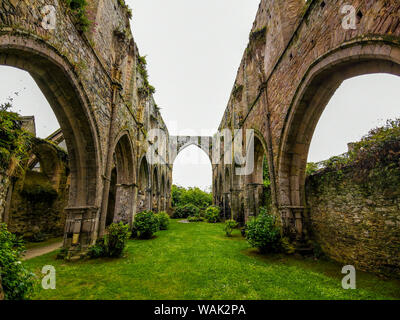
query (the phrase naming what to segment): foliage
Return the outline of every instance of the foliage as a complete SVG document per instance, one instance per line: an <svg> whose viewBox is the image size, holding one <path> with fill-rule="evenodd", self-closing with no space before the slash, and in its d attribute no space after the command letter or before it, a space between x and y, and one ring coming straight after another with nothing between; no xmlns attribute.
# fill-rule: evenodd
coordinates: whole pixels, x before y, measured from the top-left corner
<svg viewBox="0 0 400 320"><path fill-rule="evenodd" d="M127 10L127 16L130 20L132 17L132 9L126 4L124 0L118 0L118 2L121 6L123 8Z"/></svg>
<svg viewBox="0 0 400 320"><path fill-rule="evenodd" d="M308 164L307 162L306 171L306 175L309 176L313 174L318 171L319 167L319 165L318 164L313 162L309 162Z"/></svg>
<svg viewBox="0 0 400 320"><path fill-rule="evenodd" d="M6 300L23 300L29 297L33 293L34 277L32 273L25 269L20 260L22 255L25 250L24 244L22 240L9 232L5 224L0 224L0 275L2 279L2 284Z"/></svg>
<svg viewBox="0 0 400 320"><path fill-rule="evenodd" d="M188 188L188 189L174 185L172 187L172 207L176 207L183 206L187 204L192 204L202 209L209 207L212 203L212 194L204 191L196 187L194 188Z"/></svg>
<svg viewBox="0 0 400 320"><path fill-rule="evenodd" d="M113 223L107 228L107 232L105 236L97 240L96 244L89 249L89 256L93 258L106 257L110 257L114 258L121 257L125 248L127 242L130 236L129 225L119 222L121 223Z"/></svg>
<svg viewBox="0 0 400 320"><path fill-rule="evenodd" d="M294 254L296 249L295 248L295 247L290 241L287 237L282 237L280 240L280 246L282 251L287 254Z"/></svg>
<svg viewBox="0 0 400 320"><path fill-rule="evenodd" d="M266 157L264 157L263 162L263 194L262 205L267 207L270 210L272 206L272 200L271 181L269 171L268 161Z"/></svg>
<svg viewBox="0 0 400 320"><path fill-rule="evenodd" d="M220 208L215 206L211 206L207 208L205 212L205 218L207 222L212 223L216 223L219 221L220 209Z"/></svg>
<svg viewBox="0 0 400 320"><path fill-rule="evenodd" d="M399 166L400 160L400 119L396 119L387 121L386 125L373 129L358 142L352 144L352 150L342 155L333 157L325 161L315 164L309 164L306 169L309 175L311 166L321 168L318 173L321 174L329 174L329 176L337 179L342 177L345 172L350 171L356 181L362 183L367 190L372 189L394 189L394 191L398 188L398 184L400 180L400 170Z"/></svg>
<svg viewBox="0 0 400 320"><path fill-rule="evenodd" d="M275 216L263 212L258 216L251 219L247 224L246 237L248 241L252 247L258 248L261 253L274 252L279 252L280 248L280 236L281 236L279 227L277 225Z"/></svg>
<svg viewBox="0 0 400 320"><path fill-rule="evenodd" d="M195 216L190 216L188 219L188 221L193 223L194 222L202 222L203 220L203 218L199 215Z"/></svg>
<svg viewBox="0 0 400 320"><path fill-rule="evenodd" d="M227 236L230 237L232 235L232 231L236 228L237 228L238 224L235 220L229 220L225 221L224 231L225 231Z"/></svg>
<svg viewBox="0 0 400 320"><path fill-rule="evenodd" d="M170 219L169 215L165 212L160 212L156 214L156 216L158 220L159 224L159 229L162 230L168 230L169 225L170 223Z"/></svg>
<svg viewBox="0 0 400 320"><path fill-rule="evenodd" d="M7 174L12 175L18 166L21 168L21 163L28 158L28 152L31 148L32 138L31 134L23 129L22 129L19 115L8 111L13 107L9 102L4 104L0 104L0 168L10 171Z"/></svg>
<svg viewBox="0 0 400 320"><path fill-rule="evenodd" d="M156 90L155 89L154 87L150 85L148 78L149 78L147 68L147 61L145 56L139 56L138 59L137 69L143 80L143 87L139 89L139 94L144 97L148 97L150 95L154 94Z"/></svg>
<svg viewBox="0 0 400 320"><path fill-rule="evenodd" d="M87 5L88 5L86 0L64 0L67 6L70 10L74 17L76 18L77 22L76 27L77 25L78 30L85 32L87 31L91 23L87 16Z"/></svg>
<svg viewBox="0 0 400 320"><path fill-rule="evenodd" d="M29 170L26 174L23 188L20 194L24 197L29 201L33 203L43 202L51 204L58 196L57 191L53 187L47 177L42 173Z"/></svg>
<svg viewBox="0 0 400 320"><path fill-rule="evenodd" d="M155 233L159 230L159 221L154 212L150 211L144 211L137 214L136 214L133 225L133 231L136 236L142 239L148 239L152 238Z"/></svg>
<svg viewBox="0 0 400 320"><path fill-rule="evenodd" d="M182 205L175 208L173 217L176 218L181 218L196 217L200 215L200 208L199 208L195 205L191 203L187 203L189 204Z"/></svg>
<svg viewBox="0 0 400 320"><path fill-rule="evenodd" d="M264 27L253 31L253 32L250 33L249 40L250 42L254 42L260 41L264 43L265 43L265 38L267 29L265 25Z"/></svg>

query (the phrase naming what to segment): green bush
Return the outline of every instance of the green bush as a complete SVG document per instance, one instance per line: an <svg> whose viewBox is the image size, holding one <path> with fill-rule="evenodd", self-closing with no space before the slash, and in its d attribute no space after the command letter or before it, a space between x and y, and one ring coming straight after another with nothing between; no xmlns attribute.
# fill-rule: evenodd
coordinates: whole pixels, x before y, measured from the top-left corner
<svg viewBox="0 0 400 320"><path fill-rule="evenodd" d="M199 208L195 205L188 203L190 204L188 204L181 206L180 206L175 209L173 217L176 218L186 218L190 217L199 216L200 214L200 208Z"/></svg>
<svg viewBox="0 0 400 320"><path fill-rule="evenodd" d="M217 223L219 220L220 208L213 206L211 206L207 208L205 212L205 218L207 222L212 223Z"/></svg>
<svg viewBox="0 0 400 320"><path fill-rule="evenodd" d="M156 216L152 211L145 211L138 213L135 217L135 219L133 225L133 233L138 237L142 239L151 239L155 233L159 230L159 221Z"/></svg>
<svg viewBox="0 0 400 320"><path fill-rule="evenodd" d="M192 216L188 218L188 221L193 223L194 222L202 222L203 220L203 218L199 215L197 216Z"/></svg>
<svg viewBox="0 0 400 320"><path fill-rule="evenodd" d="M32 135L23 129L21 124L21 120L19 115L10 111L12 106L9 102L4 104L0 104L0 169L9 170L8 174L13 175L16 170L20 168L22 162L29 158L29 150L31 149L32 139Z"/></svg>
<svg viewBox="0 0 400 320"><path fill-rule="evenodd" d="M225 222L224 231L225 231L227 236L229 237L231 236L234 229L237 228L238 224L235 220L228 220Z"/></svg>
<svg viewBox="0 0 400 320"><path fill-rule="evenodd" d="M156 216L158 220L159 224L159 229L162 230L168 230L168 228L170 223L170 219L169 215L165 212L159 212Z"/></svg>
<svg viewBox="0 0 400 320"><path fill-rule="evenodd" d="M252 247L258 248L261 253L273 252L277 252L281 250L281 244L280 242L281 238L280 229L277 225L275 216L263 212L257 217L252 219L247 223L246 232L246 237L248 241Z"/></svg>
<svg viewBox="0 0 400 320"><path fill-rule="evenodd" d="M20 259L25 249L23 241L19 238L9 232L5 224L0 224L0 276L2 279L2 284L6 300L23 300L28 298L33 291L34 279L34 274L25 269Z"/></svg>
<svg viewBox="0 0 400 320"><path fill-rule="evenodd" d="M93 258L106 257L113 257L111 258L121 257L125 248L127 242L130 236L129 225L119 222L121 223L113 223L108 227L106 235L102 238L98 239L96 245L92 246L89 250L89 256Z"/></svg>

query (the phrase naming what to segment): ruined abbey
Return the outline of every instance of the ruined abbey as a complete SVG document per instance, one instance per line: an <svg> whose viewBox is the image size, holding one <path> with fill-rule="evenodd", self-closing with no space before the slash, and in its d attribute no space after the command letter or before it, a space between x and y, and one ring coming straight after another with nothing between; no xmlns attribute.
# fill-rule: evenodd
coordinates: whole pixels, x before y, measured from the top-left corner
<svg viewBox="0 0 400 320"><path fill-rule="evenodd" d="M373 194L367 199L356 192L350 202L360 204L344 214L333 185L330 192L321 195L312 185L306 187L306 168L308 151L316 125L329 100L343 81L355 76L379 72L400 75L400 3L396 0L352 0L356 16L356 28L344 29L342 8L349 0L262 0L250 34L248 46L243 55L226 109L216 135L212 137L171 137L152 95L154 90L147 80L146 61L141 57L130 27L130 14L123 2L116 0L88 0L93 26L84 31L78 18L63 0L0 0L0 64L23 69L30 73L48 100L61 126L61 131L50 137L51 143L38 140L29 163L29 170L23 178L7 175L8 168L0 168L0 220L23 233L33 234L48 222L19 216L30 201L17 194L23 192L35 175L44 180L60 195L47 210L47 215L54 218L50 232L63 230L65 247L73 254L80 255L102 235L111 222L131 223L136 213L144 210L165 211L170 210L173 161L178 153L189 145L197 145L209 154L213 169L213 195L215 205L221 207L224 215L243 222L257 214L262 201L263 179L263 159L267 160L271 185L271 209L280 219L283 231L300 250L306 247L309 239L315 239L330 256L369 268L399 270L400 220L400 194ZM57 23L54 29L43 26L44 6L54 6ZM254 149L254 168L247 174L238 174L245 162ZM160 145L153 133L155 128L166 140ZM65 143L68 155L60 150L59 143ZM150 159L149 148L158 160ZM251 144L247 133L254 132ZM62 212L62 217L55 218L56 212ZM40 163L40 173L33 170ZM363 205L368 201L373 201L373 206Z"/></svg>

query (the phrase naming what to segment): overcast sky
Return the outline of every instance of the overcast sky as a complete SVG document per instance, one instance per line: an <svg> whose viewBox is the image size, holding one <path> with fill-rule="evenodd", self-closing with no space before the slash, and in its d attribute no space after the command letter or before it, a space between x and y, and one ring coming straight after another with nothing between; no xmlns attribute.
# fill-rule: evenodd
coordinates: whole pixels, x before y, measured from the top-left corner
<svg viewBox="0 0 400 320"><path fill-rule="evenodd" d="M259 0L128 0L127 2L133 10L132 29L141 55L147 55L150 83L156 87L155 98L171 134L211 135L215 133L223 115L248 38L258 6ZM384 123L386 119L400 116L400 100L398 96L400 85L400 78L388 75L370 75L349 80L342 84L325 111L319 123L312 142L309 161L319 161L347 151L347 142L358 140L371 128ZM34 82L26 72L6 67L0 67L0 101L4 102L7 97L13 97L16 110L25 115L36 115L38 137L45 137L57 129L58 125L47 102ZM178 157L174 167L173 178L175 184L205 188L211 185L211 166L206 155L196 147L188 147ZM15 96L14 92L19 92L19 96Z"/></svg>

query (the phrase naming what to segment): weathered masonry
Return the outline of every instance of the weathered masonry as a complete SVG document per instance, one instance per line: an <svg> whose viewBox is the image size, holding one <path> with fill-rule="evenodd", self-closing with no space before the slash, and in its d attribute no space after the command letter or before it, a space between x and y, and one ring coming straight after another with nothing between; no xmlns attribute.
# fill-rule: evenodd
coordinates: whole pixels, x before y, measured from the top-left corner
<svg viewBox="0 0 400 320"><path fill-rule="evenodd" d="M147 209L164 210L169 208L173 161L177 155L168 150L157 150L166 160L154 165L146 152L155 142L150 134L152 129L162 130L167 138L167 145L176 145L178 152L191 144L200 146L208 155L214 149L221 151L219 164L213 159L213 190L215 203L223 208L225 217L232 215L240 221L257 214L263 197L263 160L267 161L271 185L272 206L274 213L281 217L284 232L299 244L309 237L310 231L306 223L306 207L305 172L309 145L320 116L332 95L344 80L360 75L381 72L400 76L400 3L396 0L338 0L334 1L312 0L262 0L250 36L219 131L242 132L243 150L249 155L254 146L254 171L249 175L236 175L239 163L225 164L224 144L230 141L217 141L209 137L170 137L152 96L153 88L148 84L145 62L139 53L130 30L129 12L120 0L88 0L92 27L83 32L79 20L62 0L0 0L0 64L24 69L32 75L50 103L59 122L68 150L70 174L70 185L68 205L66 211L65 246L72 251L84 250L103 234L107 225L114 221L131 222L136 212ZM0 170L0 219L5 220L10 178ZM45 6L53 6L55 10L55 29L47 28L42 22L46 13ZM254 130L254 142L247 151L246 130ZM237 159L239 150L234 148L230 158ZM349 17L356 23L353 27L346 27ZM320 227L322 222L317 213L314 217ZM351 5L350 9L343 11L344 5ZM318 207L309 212L319 212Z"/></svg>
<svg viewBox="0 0 400 320"><path fill-rule="evenodd" d="M396 0L308 1L300 0L274 1L262 0L251 32L248 46L243 56L226 110L219 128L221 132L225 129L243 129L243 150L246 145L245 129L254 129L255 170L251 175L243 176L236 175L237 164L224 165L223 161L217 165L213 165L213 182L216 202L237 217L242 213L247 217L257 214L260 204L263 185L262 172L264 155L268 161L269 173L271 179L272 207L281 218L285 232L300 243L308 236L310 231L305 226L306 208L305 185L305 173L308 151L314 130L325 107L336 90L344 80L360 75L375 73L388 73L400 76L400 2ZM345 28L348 17L354 18L355 28ZM351 9L343 11L344 5L352 5Z"/></svg>
<svg viewBox="0 0 400 320"><path fill-rule="evenodd" d="M94 242L96 238L104 233L106 225L114 221L131 222L136 211L146 209L164 210L169 207L171 182L171 165L151 164L146 157L146 150L151 142L147 137L148 131L155 127L168 132L152 96L152 89L146 78L145 62L140 56L130 30L128 9L116 0L94 0L89 2L92 24L90 29L83 32L78 19L63 1L47 0L16 1L12 0L0 0L0 64L20 68L30 73L50 103L59 122L68 150L70 173L70 185L68 205L66 209L65 246L74 251L83 250ZM1 220L5 217L4 211L7 203L7 191L10 181L5 172L1 172L0 203ZM44 28L42 23L48 11L45 6L53 6L55 10L55 29Z"/></svg>

